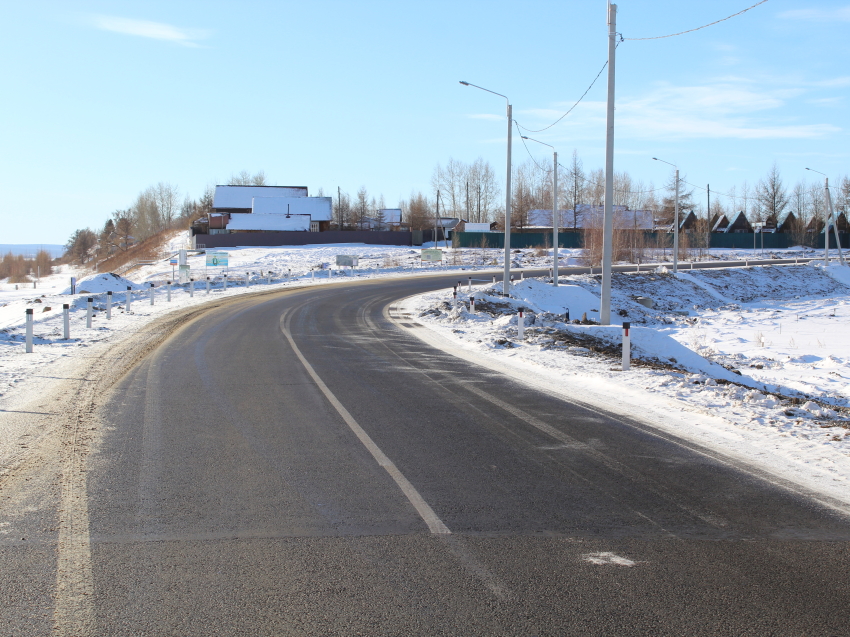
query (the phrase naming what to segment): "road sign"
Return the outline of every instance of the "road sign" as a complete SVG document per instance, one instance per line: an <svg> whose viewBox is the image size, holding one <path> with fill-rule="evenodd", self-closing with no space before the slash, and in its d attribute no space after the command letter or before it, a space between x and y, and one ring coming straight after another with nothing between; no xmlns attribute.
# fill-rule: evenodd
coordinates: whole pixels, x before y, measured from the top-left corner
<svg viewBox="0 0 850 637"><path fill-rule="evenodd" d="M216 252L206 251L206 266L211 267L228 267L228 263L229 253L225 252Z"/></svg>
<svg viewBox="0 0 850 637"><path fill-rule="evenodd" d="M345 266L354 267L358 266L359 262L359 257L350 255L336 255L336 266Z"/></svg>
<svg viewBox="0 0 850 637"><path fill-rule="evenodd" d="M439 249L421 249L421 261L426 262L441 262L443 258L443 251Z"/></svg>
<svg viewBox="0 0 850 637"><path fill-rule="evenodd" d="M172 257L170 260L170 265L174 266L177 265L178 265L178 260L176 257Z"/></svg>

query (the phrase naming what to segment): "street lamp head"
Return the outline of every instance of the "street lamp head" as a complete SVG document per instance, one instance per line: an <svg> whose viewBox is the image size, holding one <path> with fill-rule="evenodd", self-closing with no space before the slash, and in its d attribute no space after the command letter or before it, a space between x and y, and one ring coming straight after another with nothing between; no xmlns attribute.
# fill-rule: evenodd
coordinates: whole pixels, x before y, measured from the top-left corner
<svg viewBox="0 0 850 637"><path fill-rule="evenodd" d="M652 159L658 161L658 158L654 157L652 157Z"/></svg>
<svg viewBox="0 0 850 637"><path fill-rule="evenodd" d="M469 86L469 83L465 81L459 81L459 83L465 86Z"/></svg>

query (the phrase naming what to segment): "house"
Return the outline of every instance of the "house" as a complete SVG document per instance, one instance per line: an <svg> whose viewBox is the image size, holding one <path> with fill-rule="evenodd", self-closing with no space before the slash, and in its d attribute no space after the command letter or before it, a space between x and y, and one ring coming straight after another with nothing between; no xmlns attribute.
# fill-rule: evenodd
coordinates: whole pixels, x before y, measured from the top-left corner
<svg viewBox="0 0 850 637"><path fill-rule="evenodd" d="M739 211L732 221L724 229L718 231L728 233L753 233L753 228L747 218L743 211Z"/></svg>
<svg viewBox="0 0 850 637"><path fill-rule="evenodd" d="M777 233L789 233L794 232L798 223L797 217L793 212L789 212L785 217L781 223L777 224L775 231Z"/></svg>
<svg viewBox="0 0 850 637"><path fill-rule="evenodd" d="M691 233L697 230L698 219L693 210L690 210L680 222L679 227L680 232Z"/></svg>
<svg viewBox="0 0 850 637"><path fill-rule="evenodd" d="M710 226L711 228L711 232L724 233L726 232L728 228L730 223L728 218L725 214L715 215L712 221Z"/></svg>
<svg viewBox="0 0 850 637"><path fill-rule="evenodd" d="M312 231L317 232L329 230L332 217L332 199L328 197L309 197L307 187L247 186L217 185L215 192L212 212L209 216L209 230L210 234L240 232Z"/></svg>

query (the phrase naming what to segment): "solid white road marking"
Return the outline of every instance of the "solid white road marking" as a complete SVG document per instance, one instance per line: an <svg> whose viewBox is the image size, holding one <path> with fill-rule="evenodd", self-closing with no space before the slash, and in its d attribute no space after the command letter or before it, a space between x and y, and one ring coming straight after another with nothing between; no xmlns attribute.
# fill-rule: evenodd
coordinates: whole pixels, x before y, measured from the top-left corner
<svg viewBox="0 0 850 637"><path fill-rule="evenodd" d="M286 312L280 319L280 329L290 344L294 352L318 387L340 415L352 431L375 459L390 475L419 514L428 527L432 534L450 534L450 531L414 487L388 457L387 457L324 383L300 351L293 339L287 326L288 321Z"/></svg>

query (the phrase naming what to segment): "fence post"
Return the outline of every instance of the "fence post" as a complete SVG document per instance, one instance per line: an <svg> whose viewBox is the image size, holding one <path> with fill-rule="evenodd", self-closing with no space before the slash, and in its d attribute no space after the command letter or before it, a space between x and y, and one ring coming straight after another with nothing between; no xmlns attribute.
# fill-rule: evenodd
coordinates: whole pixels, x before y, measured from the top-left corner
<svg viewBox="0 0 850 637"><path fill-rule="evenodd" d="M172 284L171 281L167 281L167 301L171 303L171 288Z"/></svg>
<svg viewBox="0 0 850 637"><path fill-rule="evenodd" d="M87 297L87 328L92 328L93 308L93 297Z"/></svg>
<svg viewBox="0 0 850 637"><path fill-rule="evenodd" d="M517 323L517 331L519 339L524 339L524 313L521 309L518 314Z"/></svg>
<svg viewBox="0 0 850 637"><path fill-rule="evenodd" d="M630 367L630 322L623 322L622 326L623 330L622 341L622 371L629 371Z"/></svg>
<svg viewBox="0 0 850 637"><path fill-rule="evenodd" d="M106 316L107 320L111 320L111 311L113 291L107 291L106 308Z"/></svg>
<svg viewBox="0 0 850 637"><path fill-rule="evenodd" d="M154 283L150 283L149 296L150 301L150 305L153 306L154 304Z"/></svg>
<svg viewBox="0 0 850 637"><path fill-rule="evenodd" d="M131 310L132 295L131 290L131 286L127 286L126 291L126 313L129 313Z"/></svg>
<svg viewBox="0 0 850 637"><path fill-rule="evenodd" d="M69 308L69 304L63 304L63 340L68 340L70 337L70 327Z"/></svg>
<svg viewBox="0 0 850 637"><path fill-rule="evenodd" d="M189 286L189 290L190 298L193 298L194 294L194 279L190 278Z"/></svg>
<svg viewBox="0 0 850 637"><path fill-rule="evenodd" d="M26 353L33 353L33 327L34 317L32 308L26 308L26 332L25 341Z"/></svg>

